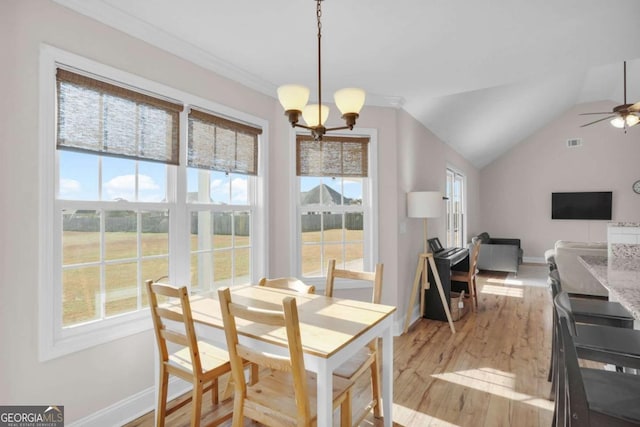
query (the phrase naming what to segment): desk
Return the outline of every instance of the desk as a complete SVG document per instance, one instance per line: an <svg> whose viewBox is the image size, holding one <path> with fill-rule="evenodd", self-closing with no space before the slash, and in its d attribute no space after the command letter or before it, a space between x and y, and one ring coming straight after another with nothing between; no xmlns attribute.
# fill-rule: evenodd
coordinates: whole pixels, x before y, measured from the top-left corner
<svg viewBox="0 0 640 427"><path fill-rule="evenodd" d="M608 256L579 256L578 259L587 269L609 292L610 301L617 301L627 309L635 319L636 329L639 329L640 313L640 258L606 257Z"/></svg>
<svg viewBox="0 0 640 427"><path fill-rule="evenodd" d="M469 271L469 252L466 248L461 250L452 256L444 257L434 254L434 259L441 282L447 305L450 307L451 300L450 293L452 291L451 270ZM441 300L436 287L431 285L430 288L424 291L424 311L420 314L426 318L443 321L448 320ZM431 284L435 283L435 279L433 275L433 271L430 268L428 279ZM458 284L453 286L453 290L459 292L462 288L467 289Z"/></svg>
<svg viewBox="0 0 640 427"><path fill-rule="evenodd" d="M318 416L317 423L319 427L332 425L332 374L335 369L354 355L361 348L376 337L382 337L382 386L384 425L388 427L392 425L393 373L393 343L392 328L394 307L351 300L325 297L321 295L301 294L279 289L250 286L231 288L233 301L265 309L282 310L282 299L286 296L295 296L299 313L300 329L306 369L317 373L317 394ZM197 324L207 326L217 341L226 343L218 298L214 296L195 296L191 298L191 307L194 320ZM284 354L287 350L287 341L285 328L266 330L239 322L238 327L248 344L270 352Z"/></svg>

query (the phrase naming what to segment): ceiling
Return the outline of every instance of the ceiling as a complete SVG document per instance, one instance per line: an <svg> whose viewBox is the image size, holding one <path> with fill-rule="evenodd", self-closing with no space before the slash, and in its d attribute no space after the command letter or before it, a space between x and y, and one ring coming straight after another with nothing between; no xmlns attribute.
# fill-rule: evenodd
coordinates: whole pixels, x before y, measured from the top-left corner
<svg viewBox="0 0 640 427"><path fill-rule="evenodd" d="M323 99L330 99L333 92L341 87L356 86L367 90L367 105L401 107L480 169L576 104L608 100L615 105L623 103L622 62L627 59L627 89L629 103L640 101L640 0L485 0L480 2L435 0L325 0L322 4L322 49ZM276 87L285 83L300 83L310 87L313 99L317 92L316 70L317 66L315 1L306 0L54 0L59 3L269 95L276 97ZM593 126L609 126L604 122Z"/></svg>

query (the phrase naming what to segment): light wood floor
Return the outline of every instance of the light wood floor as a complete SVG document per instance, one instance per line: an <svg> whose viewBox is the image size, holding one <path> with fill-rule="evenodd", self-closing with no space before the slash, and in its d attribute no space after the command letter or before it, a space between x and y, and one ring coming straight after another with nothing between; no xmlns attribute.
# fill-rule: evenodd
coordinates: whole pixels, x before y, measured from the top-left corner
<svg viewBox="0 0 640 427"><path fill-rule="evenodd" d="M553 403L547 399L550 387L546 380L549 361L551 333L551 301L547 288L539 285L528 287L526 278L506 281L504 273L482 273L478 283L479 309L477 313L470 312L455 324L458 333L451 335L447 323L424 319L415 322L408 334L394 338L394 426L519 426L551 426ZM167 426L185 426L189 424L189 405L167 419ZM153 426L152 412L127 425L129 427ZM546 265L527 269L543 279L546 275ZM370 416L362 426L381 426L382 422ZM368 392L366 380L359 384L363 400ZM245 426L256 425L245 421ZM202 414L207 412L206 403Z"/></svg>

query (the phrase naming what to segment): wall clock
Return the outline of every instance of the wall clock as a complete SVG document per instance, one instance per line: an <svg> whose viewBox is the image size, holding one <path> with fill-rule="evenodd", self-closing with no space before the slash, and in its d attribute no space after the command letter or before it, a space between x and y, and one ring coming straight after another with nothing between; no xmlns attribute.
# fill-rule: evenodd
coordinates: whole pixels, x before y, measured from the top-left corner
<svg viewBox="0 0 640 427"><path fill-rule="evenodd" d="M640 194L640 180L638 180L634 182L632 187L634 192L638 194Z"/></svg>

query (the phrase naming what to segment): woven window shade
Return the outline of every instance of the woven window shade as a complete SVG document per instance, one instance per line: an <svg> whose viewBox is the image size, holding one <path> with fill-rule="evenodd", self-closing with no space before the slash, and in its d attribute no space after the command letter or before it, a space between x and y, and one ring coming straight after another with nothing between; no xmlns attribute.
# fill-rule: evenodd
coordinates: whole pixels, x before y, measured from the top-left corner
<svg viewBox="0 0 640 427"><path fill-rule="evenodd" d="M179 113L184 109L181 105L59 68L56 75L57 81L58 112L57 125L57 148L94 153L110 156L151 161L177 165L179 160Z"/></svg>
<svg viewBox="0 0 640 427"><path fill-rule="evenodd" d="M192 109L189 113L188 162L188 166L197 168L251 175L257 175L258 153L258 136L262 133L261 129L213 115L199 110Z"/></svg>
<svg viewBox="0 0 640 427"><path fill-rule="evenodd" d="M368 151L369 137L333 137L323 136L322 141L315 141L311 135L298 135L296 139L296 170L298 176L310 176L349 177L368 177Z"/></svg>

